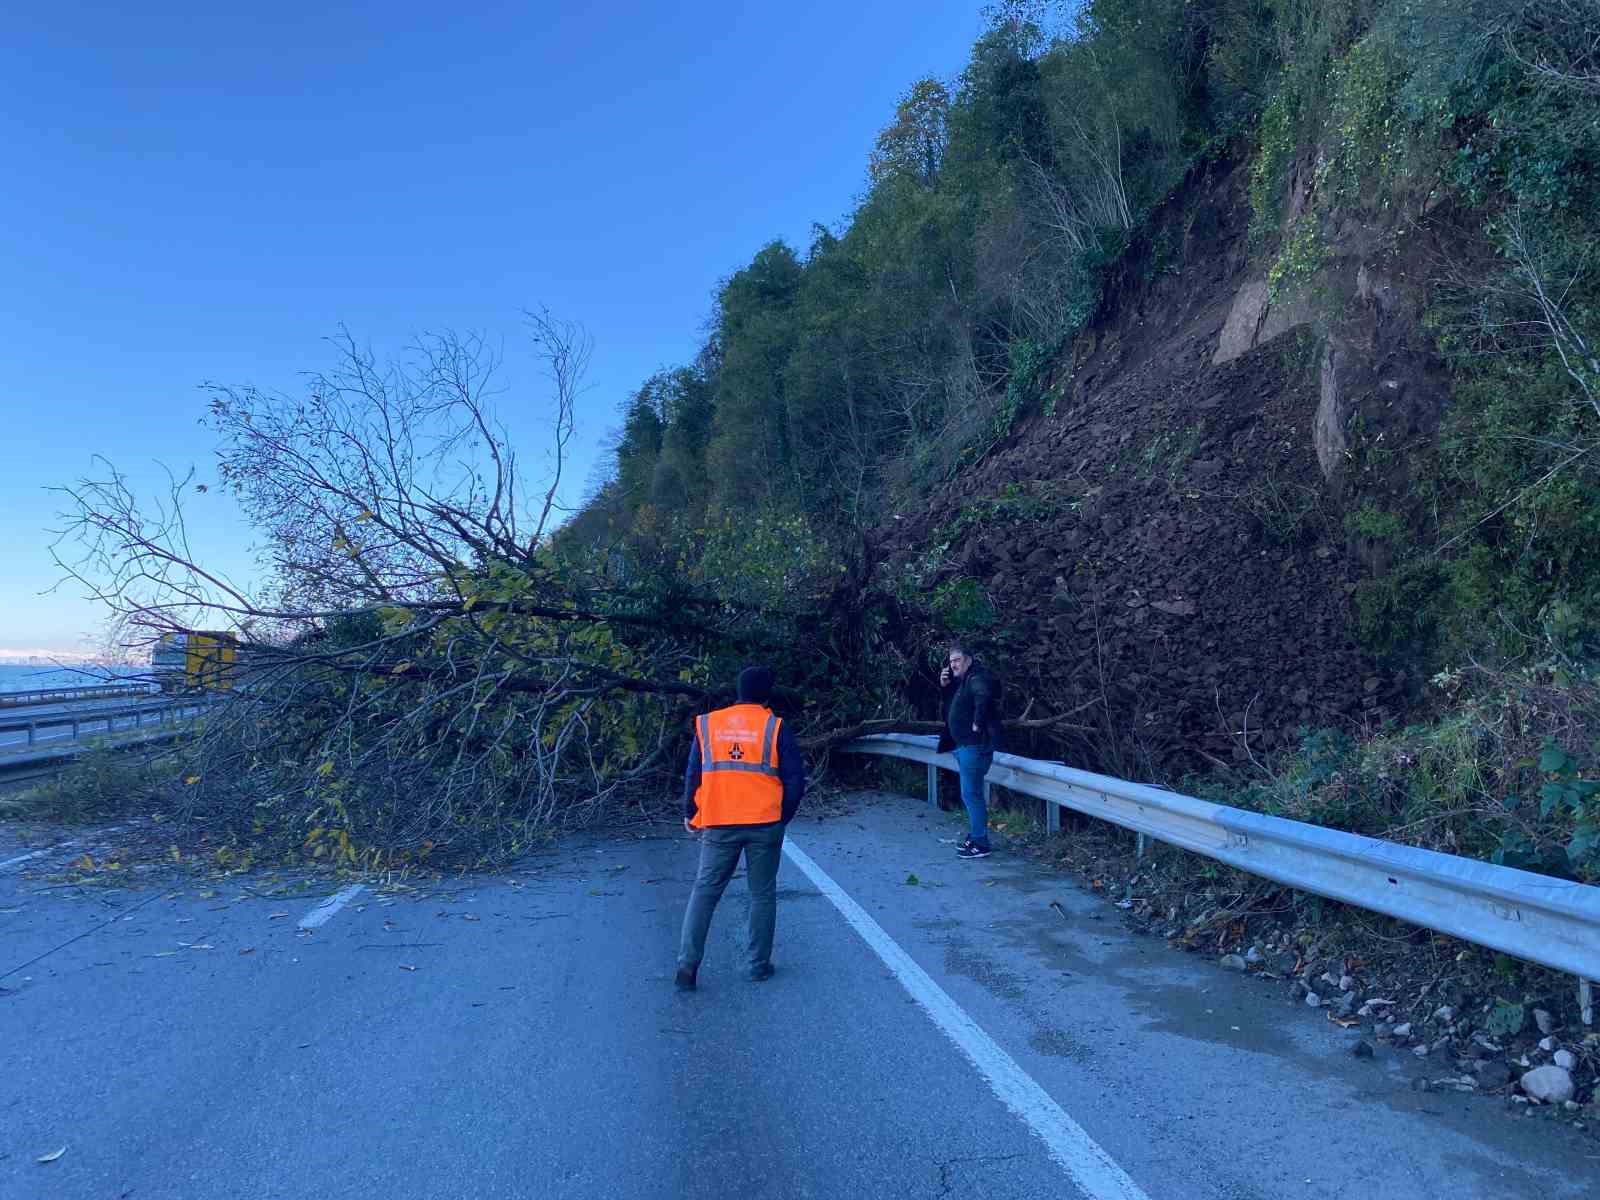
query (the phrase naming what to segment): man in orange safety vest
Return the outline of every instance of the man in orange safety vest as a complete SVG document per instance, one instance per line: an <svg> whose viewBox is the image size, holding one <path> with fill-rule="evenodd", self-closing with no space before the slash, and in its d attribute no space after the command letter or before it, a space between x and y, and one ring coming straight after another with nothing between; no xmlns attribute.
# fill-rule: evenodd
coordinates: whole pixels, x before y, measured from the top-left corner
<svg viewBox="0 0 1600 1200"><path fill-rule="evenodd" d="M770 707L775 676L767 667L748 667L738 677L738 703L697 717L685 777L685 829L701 836L698 873L684 917L675 983L680 990L694 990L712 915L742 856L746 865L751 902L748 939L748 978L761 982L775 973L771 960L776 914L776 883L785 829L797 810L806 786L804 760L795 736Z"/></svg>

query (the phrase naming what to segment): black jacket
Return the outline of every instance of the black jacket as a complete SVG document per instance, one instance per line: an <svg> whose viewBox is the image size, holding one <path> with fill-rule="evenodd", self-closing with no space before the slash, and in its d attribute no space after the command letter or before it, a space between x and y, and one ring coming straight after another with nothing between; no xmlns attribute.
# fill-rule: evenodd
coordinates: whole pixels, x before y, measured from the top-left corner
<svg viewBox="0 0 1600 1200"><path fill-rule="evenodd" d="M953 681L942 689L941 700L945 718L945 728L940 735L938 749L942 754L958 746L973 745L991 752L999 750L1002 744L1001 706L1003 687L998 677L980 663L973 662L962 679Z"/></svg>

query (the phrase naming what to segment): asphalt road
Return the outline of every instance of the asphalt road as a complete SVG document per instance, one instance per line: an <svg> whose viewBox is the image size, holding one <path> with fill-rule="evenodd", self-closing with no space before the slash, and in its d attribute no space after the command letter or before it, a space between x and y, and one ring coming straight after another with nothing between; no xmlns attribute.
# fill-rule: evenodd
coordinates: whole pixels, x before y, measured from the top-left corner
<svg viewBox="0 0 1600 1200"><path fill-rule="evenodd" d="M1497 1100L1412 1091L1410 1057L1351 1058L1353 1035L1286 1001L1278 991L1123 931L1112 908L1037 867L1006 855L960 863L942 841L959 829L911 801L863 798L849 815L796 822L781 878L776 978L753 985L738 972L745 901L737 879L718 914L698 993L673 991L673 953L696 848L681 832L618 840L574 839L502 876L446 881L419 893L268 876L212 881L152 871L135 887L59 886L65 860L115 843L116 834L40 853L0 839L0 1197L35 1198L620 1197L1093 1197L1159 1200L1400 1197L1566 1200L1600 1195L1600 1141L1541 1120L1511 1118Z"/></svg>

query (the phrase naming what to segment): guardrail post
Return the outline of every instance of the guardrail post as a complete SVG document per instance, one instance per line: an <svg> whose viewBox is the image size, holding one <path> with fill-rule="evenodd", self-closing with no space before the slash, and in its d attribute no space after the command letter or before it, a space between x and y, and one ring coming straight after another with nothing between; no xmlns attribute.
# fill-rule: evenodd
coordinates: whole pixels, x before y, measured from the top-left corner
<svg viewBox="0 0 1600 1200"><path fill-rule="evenodd" d="M1050 834L1056 834L1060 832L1061 824L1061 807L1050 800L1045 800L1046 818L1046 831Z"/></svg>
<svg viewBox="0 0 1600 1200"><path fill-rule="evenodd" d="M75 717L71 723L71 736L73 741L79 740L81 735L81 721Z"/></svg>
<svg viewBox="0 0 1600 1200"><path fill-rule="evenodd" d="M27 731L27 746L32 747L36 744L37 722L28 724Z"/></svg>
<svg viewBox="0 0 1600 1200"><path fill-rule="evenodd" d="M1592 981L1580 978L1578 985L1578 998L1580 1014L1582 1022L1585 1026L1592 1026L1594 1022L1593 987Z"/></svg>
<svg viewBox="0 0 1600 1200"><path fill-rule="evenodd" d="M935 764L929 763L926 768L927 774L927 794L929 806L938 810L938 792L939 782L938 775L939 769Z"/></svg>
<svg viewBox="0 0 1600 1200"><path fill-rule="evenodd" d="M1136 835L1136 859L1143 859L1146 853L1147 847L1147 839L1145 834L1141 832Z"/></svg>

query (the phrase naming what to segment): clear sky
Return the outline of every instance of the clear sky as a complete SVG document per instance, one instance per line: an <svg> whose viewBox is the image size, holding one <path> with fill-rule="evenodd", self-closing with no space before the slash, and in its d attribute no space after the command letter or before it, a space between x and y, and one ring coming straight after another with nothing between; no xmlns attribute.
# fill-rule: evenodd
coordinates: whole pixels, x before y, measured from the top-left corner
<svg viewBox="0 0 1600 1200"><path fill-rule="evenodd" d="M293 393L303 372L334 365L325 339L341 326L380 350L426 330L476 331L505 346L505 409L526 463L538 460L543 414L519 313L538 305L585 325L596 341L568 500L577 500L624 397L656 368L687 362L698 346L716 284L775 236L805 250L813 221L837 227L862 192L868 150L899 96L920 76L954 77L982 26L981 0L815 0L810 5L465 3L92 4L23 0L8 6L0 51L0 412L0 649L76 649L103 617L71 589L40 596L58 578L47 551L60 502L45 489L82 477L103 454L150 492L165 478L157 463L211 477L212 436L199 425L207 380ZM193 522L201 551L226 565L242 564L249 533L217 493L194 497Z"/></svg>

